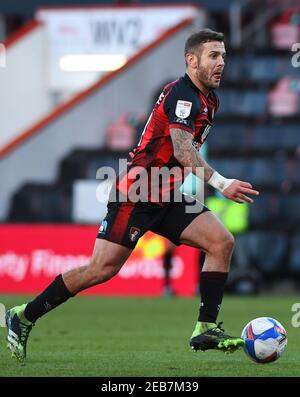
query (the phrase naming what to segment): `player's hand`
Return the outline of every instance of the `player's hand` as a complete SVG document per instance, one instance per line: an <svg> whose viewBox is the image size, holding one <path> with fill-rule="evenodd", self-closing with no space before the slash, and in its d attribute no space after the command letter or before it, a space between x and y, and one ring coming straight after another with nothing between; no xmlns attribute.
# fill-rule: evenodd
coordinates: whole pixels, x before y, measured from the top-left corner
<svg viewBox="0 0 300 397"><path fill-rule="evenodd" d="M252 189L252 185L250 183L241 181L239 180L235 180L222 192L223 196L229 199L241 204L245 202L252 203L253 203L253 199L249 197L249 195L256 196L260 195L258 191Z"/></svg>

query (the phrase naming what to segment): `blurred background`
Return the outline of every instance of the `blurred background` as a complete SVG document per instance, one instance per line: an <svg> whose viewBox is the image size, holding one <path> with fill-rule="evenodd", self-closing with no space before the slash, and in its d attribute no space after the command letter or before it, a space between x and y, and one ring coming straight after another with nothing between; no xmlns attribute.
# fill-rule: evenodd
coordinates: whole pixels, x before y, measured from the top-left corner
<svg viewBox="0 0 300 397"><path fill-rule="evenodd" d="M12 0L0 3L0 178L0 293L35 293L48 284L59 272L85 264L91 254L98 227L106 212L106 205L98 199L108 183L96 179L97 170L104 166L112 167L118 172L120 158L125 158L137 142L153 105L164 84L184 74L185 67L183 54L184 42L193 31L206 27L225 33L227 54L225 72L219 89L220 107L203 153L214 168L227 177L249 181L261 192L254 204L241 206L223 199L210 190L206 192L207 205L218 215L236 237L236 247L227 288L230 293L249 294L264 292L296 292L300 287L300 66L300 43L300 8L300 1L263 0L202 0L188 3L151 1L89 1L89 7L81 1L53 0L20 2ZM175 249L161 237L148 233L139 243L132 256L117 276L107 284L95 287L86 292L113 295L176 295L191 296L198 293L198 281L202 259L197 250L182 246Z"/></svg>

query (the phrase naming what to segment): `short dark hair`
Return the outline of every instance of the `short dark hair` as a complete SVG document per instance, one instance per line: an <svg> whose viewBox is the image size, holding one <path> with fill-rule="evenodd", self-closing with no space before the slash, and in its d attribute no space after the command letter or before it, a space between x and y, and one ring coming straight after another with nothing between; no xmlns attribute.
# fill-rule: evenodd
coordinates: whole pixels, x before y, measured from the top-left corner
<svg viewBox="0 0 300 397"><path fill-rule="evenodd" d="M187 38L185 45L185 50L184 55L186 56L187 53L192 52L195 48L204 43L212 41L220 41L220 42L224 41L224 35L223 33L214 31L208 28L207 28L194 33Z"/></svg>

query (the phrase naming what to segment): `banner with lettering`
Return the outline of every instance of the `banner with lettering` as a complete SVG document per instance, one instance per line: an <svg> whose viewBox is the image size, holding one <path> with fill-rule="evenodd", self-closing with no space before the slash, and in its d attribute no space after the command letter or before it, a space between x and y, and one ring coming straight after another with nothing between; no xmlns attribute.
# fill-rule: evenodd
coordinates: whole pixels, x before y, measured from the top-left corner
<svg viewBox="0 0 300 397"><path fill-rule="evenodd" d="M197 26L204 26L205 16L204 9L191 5L143 5L139 6L92 6L54 8L40 8L36 15L36 19L42 22L45 27L46 50L48 74L48 85L51 90L67 89L72 91L81 90L94 82L107 71L117 69L131 57L156 40L166 31L186 19L197 19ZM94 70L99 61L101 65L100 69ZM97 61L97 56L105 56L105 61L103 57ZM90 64L87 60L94 56Z"/></svg>
<svg viewBox="0 0 300 397"><path fill-rule="evenodd" d="M90 258L98 228L97 226L66 225L18 225L9 224L0 226L0 293L37 293L44 288L59 274L80 266L86 265ZM160 236L148 232L139 242L136 248L120 271L112 280L84 291L83 294L147 296L161 295L163 293L164 281L163 255L169 242ZM171 280L172 287L177 295L186 296L192 296L197 292L198 269L198 250L182 245L175 248L172 259Z"/></svg>
<svg viewBox="0 0 300 397"><path fill-rule="evenodd" d="M53 53L71 53L75 54L86 53L122 54L130 56L148 44L168 29L187 18L194 18L199 15L200 11L197 7L190 5L178 5L152 6L92 7L41 8L37 13L37 19L45 23L48 31L48 36Z"/></svg>

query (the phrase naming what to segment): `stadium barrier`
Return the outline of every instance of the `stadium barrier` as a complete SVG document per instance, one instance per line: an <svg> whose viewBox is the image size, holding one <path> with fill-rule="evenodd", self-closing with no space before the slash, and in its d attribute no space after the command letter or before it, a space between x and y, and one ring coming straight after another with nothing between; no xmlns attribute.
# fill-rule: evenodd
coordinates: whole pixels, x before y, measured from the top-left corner
<svg viewBox="0 0 300 397"><path fill-rule="evenodd" d="M86 265L90 257L97 232L97 226L69 225L39 225L5 224L0 226L0 293L30 294L39 292L47 286L58 274L79 266ZM111 281L86 290L83 294L146 296L154 296L162 294L164 283L163 257L166 247L166 240L162 237L149 232L139 241L136 248L119 273ZM194 296L197 290L198 268L198 250L182 245L177 247L172 260L171 280L172 286L178 296Z"/></svg>

